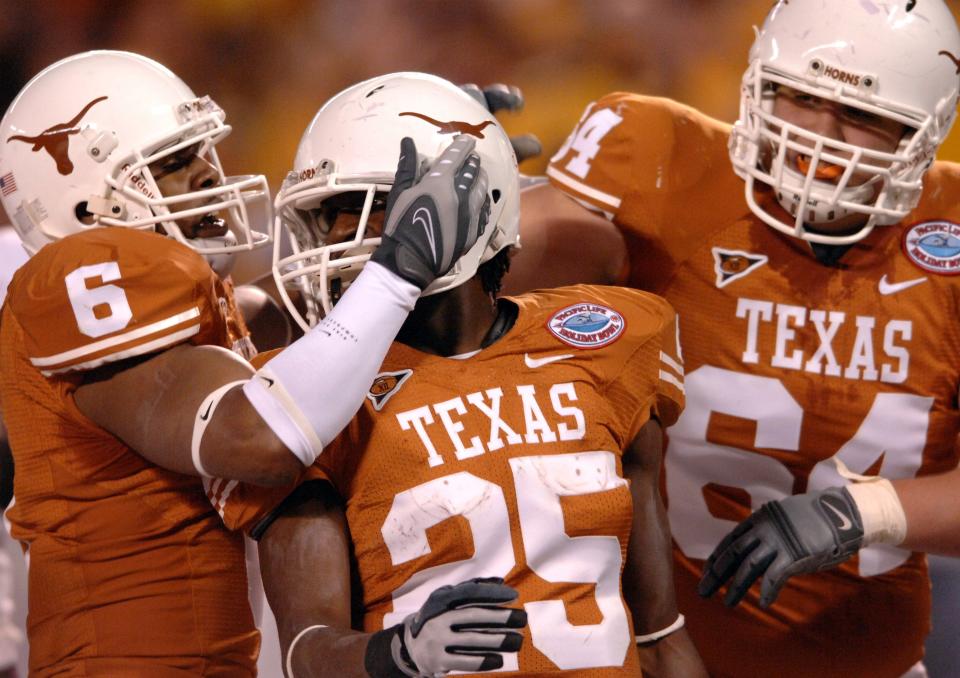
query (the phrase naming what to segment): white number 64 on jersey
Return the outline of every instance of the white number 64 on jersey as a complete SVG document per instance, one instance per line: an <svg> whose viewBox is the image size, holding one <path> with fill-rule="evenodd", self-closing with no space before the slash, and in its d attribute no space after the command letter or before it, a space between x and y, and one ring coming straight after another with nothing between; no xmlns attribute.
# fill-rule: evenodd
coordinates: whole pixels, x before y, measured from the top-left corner
<svg viewBox="0 0 960 678"><path fill-rule="evenodd" d="M688 558L705 559L735 523L712 515L704 497L703 488L710 483L744 489L749 495L753 511L766 502L793 494L794 477L788 467L772 456L707 441L707 429L713 412L756 422L755 448L798 453L805 411L779 379L728 370L706 365L686 374L686 409L677 423L669 429L669 445L665 460L668 497L679 497L683 499L669 502L668 511L673 538ZM853 472L864 473L882 456L881 474L889 478L913 477L920 468L933 398L903 393L879 393L855 435L834 454L818 462L810 472L806 492L848 483L838 473L832 458L841 459ZM907 561L910 551L884 545L874 545L859 552L860 576L872 576L892 570Z"/></svg>

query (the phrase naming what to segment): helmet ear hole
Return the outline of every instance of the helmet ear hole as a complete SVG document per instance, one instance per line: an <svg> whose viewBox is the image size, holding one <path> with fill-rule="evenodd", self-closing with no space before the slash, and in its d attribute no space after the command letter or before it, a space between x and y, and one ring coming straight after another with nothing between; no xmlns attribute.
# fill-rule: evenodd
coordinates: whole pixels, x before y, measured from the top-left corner
<svg viewBox="0 0 960 678"><path fill-rule="evenodd" d="M74 212L77 220L86 225L92 225L94 222L94 215L88 211L88 204L86 200L75 204Z"/></svg>
<svg viewBox="0 0 960 678"><path fill-rule="evenodd" d="M495 204L499 202L501 195L501 193L499 189L493 189L492 192L492 199Z"/></svg>

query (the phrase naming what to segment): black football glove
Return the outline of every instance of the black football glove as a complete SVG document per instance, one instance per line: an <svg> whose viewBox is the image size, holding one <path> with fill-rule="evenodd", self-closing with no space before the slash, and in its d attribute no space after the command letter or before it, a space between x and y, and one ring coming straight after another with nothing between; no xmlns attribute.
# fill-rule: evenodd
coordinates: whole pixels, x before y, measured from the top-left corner
<svg viewBox="0 0 960 678"><path fill-rule="evenodd" d="M524 107L524 96L518 87L499 83L488 86L482 89L474 83L459 85L463 90L469 94L492 113L496 114L500 111L517 112ZM509 137L519 164L527 159L539 156L542 152L542 145L538 138L532 133L528 133Z"/></svg>
<svg viewBox="0 0 960 678"><path fill-rule="evenodd" d="M432 592L419 611L409 616L401 623L374 634L368 645L365 664L368 673L376 678L391 676L439 676L453 670L475 672L497 669L503 666L503 653L519 651L522 643L522 634L514 629L523 629L527 622L525 611L502 606L518 598L516 590L504 584L501 578L479 578L468 580L452 586L443 586Z"/></svg>
<svg viewBox="0 0 960 678"><path fill-rule="evenodd" d="M765 608L772 604L787 579L793 575L811 573L832 567L852 557L861 547L864 533L860 514L852 497L845 488L833 487L825 490L790 496L782 500L769 502L735 527L717 546L707 560L698 589L700 596L709 597L733 576L724 600L725 605L733 607L741 600L756 579L762 577L760 606Z"/></svg>
<svg viewBox="0 0 960 678"><path fill-rule="evenodd" d="M415 143L409 136L402 139L400 159L393 186L388 194L381 242L370 258L422 289L449 271L485 230L490 212L487 175L480 166L480 156L473 152L476 139L461 134L421 173Z"/></svg>

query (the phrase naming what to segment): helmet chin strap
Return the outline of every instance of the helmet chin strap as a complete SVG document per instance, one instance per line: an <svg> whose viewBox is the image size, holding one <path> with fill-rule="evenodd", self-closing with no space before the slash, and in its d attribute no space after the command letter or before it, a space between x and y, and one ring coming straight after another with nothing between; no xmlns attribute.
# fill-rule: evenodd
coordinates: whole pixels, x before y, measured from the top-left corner
<svg viewBox="0 0 960 678"><path fill-rule="evenodd" d="M204 254L202 255L217 275L221 278L225 278L231 271L235 263L234 253L226 252L222 254ZM202 248L231 247L236 245L238 241L236 237L233 233L229 231L222 236L203 238L197 238L190 240L195 247Z"/></svg>
<svg viewBox="0 0 960 678"><path fill-rule="evenodd" d="M785 182L774 188L776 197L781 206L792 216L796 216L798 210L802 210L804 223L814 225L836 221L854 213L854 210L827 203L824 199L828 193L832 193L831 189L817 190L816 182L807 201L802 200L803 192L802 188L805 178L805 176L786 164L783 168L783 174L785 178L789 177L790 183ZM875 179L858 186L844 188L839 195L840 200L866 205L876 193ZM778 169L775 165L771 173L775 175Z"/></svg>

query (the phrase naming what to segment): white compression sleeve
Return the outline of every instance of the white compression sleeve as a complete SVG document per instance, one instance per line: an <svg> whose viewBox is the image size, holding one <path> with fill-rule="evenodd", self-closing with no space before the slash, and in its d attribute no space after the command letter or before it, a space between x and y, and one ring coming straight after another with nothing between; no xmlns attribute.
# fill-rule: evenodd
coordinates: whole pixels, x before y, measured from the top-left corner
<svg viewBox="0 0 960 678"><path fill-rule="evenodd" d="M287 447L307 466L311 465L322 450L350 421L359 408L390 346L420 295L420 289L374 262L368 262L329 315L302 337L281 352L262 368L243 387L244 393L258 413Z"/></svg>

